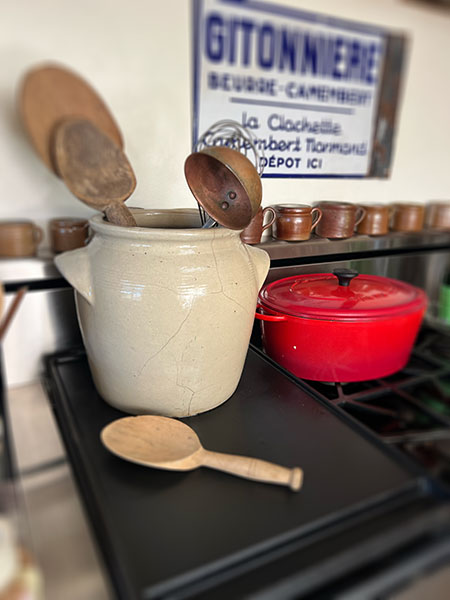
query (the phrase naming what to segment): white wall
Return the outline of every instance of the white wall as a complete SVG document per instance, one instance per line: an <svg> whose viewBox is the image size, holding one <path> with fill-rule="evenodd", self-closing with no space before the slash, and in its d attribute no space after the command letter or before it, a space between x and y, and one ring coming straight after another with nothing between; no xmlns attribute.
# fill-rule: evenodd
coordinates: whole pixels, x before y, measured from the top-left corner
<svg viewBox="0 0 450 600"><path fill-rule="evenodd" d="M88 216L93 212L71 195L35 154L22 128L16 109L15 97L20 78L27 69L41 61L56 60L76 70L95 87L110 107L123 132L127 154L136 172L138 186L128 203L133 206L154 207L197 206L184 180L183 164L191 145L191 3L186 0L24 0L0 0L0 218L30 218L42 224L54 216ZM412 42L391 178L387 180L321 180L277 179L263 180L263 205L289 201L310 203L320 199L340 199L354 202L422 200L450 198L450 165L448 147L450 136L449 96L450 88L450 12L407 0L315 0L314 5L304 0L273 0L291 6L402 30L409 34Z"/></svg>

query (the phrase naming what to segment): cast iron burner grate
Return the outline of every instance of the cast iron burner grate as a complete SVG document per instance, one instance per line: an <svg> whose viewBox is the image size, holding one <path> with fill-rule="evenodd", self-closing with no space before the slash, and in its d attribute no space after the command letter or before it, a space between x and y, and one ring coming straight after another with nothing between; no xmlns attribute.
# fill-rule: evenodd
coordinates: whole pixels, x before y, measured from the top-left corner
<svg viewBox="0 0 450 600"><path fill-rule="evenodd" d="M428 329L421 330L409 362L404 369L388 377L370 381L345 383L332 383L301 380L311 393L336 406L352 418L374 433L386 443L397 447L420 463L428 470L450 484L450 336Z"/></svg>

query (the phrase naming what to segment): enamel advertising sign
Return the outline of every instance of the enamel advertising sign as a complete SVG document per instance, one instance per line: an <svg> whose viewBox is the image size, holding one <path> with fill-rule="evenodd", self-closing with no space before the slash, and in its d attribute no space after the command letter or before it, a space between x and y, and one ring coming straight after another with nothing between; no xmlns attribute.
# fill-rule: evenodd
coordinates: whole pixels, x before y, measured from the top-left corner
<svg viewBox="0 0 450 600"><path fill-rule="evenodd" d="M194 114L193 135L194 143L218 120L227 119L237 122L252 133L265 177L343 176L347 177L386 176L389 168L397 93L397 88L384 117L380 112L383 85L392 97L392 84L386 74L387 65L392 64L392 58L387 60L391 37L385 29L250 0L194 0ZM376 166L373 150L377 143L383 164ZM396 73L402 67L396 64Z"/></svg>

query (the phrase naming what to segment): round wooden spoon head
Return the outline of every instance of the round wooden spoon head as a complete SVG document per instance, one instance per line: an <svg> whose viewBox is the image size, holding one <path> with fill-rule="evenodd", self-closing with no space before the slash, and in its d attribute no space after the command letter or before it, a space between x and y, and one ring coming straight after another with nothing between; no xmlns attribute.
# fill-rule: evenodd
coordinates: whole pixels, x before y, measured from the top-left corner
<svg viewBox="0 0 450 600"><path fill-rule="evenodd" d="M134 218L126 207L122 204L134 191L136 184L135 176L131 166L121 148L91 122L84 119L70 118L61 122L55 131L53 144L55 161L61 177L74 195L94 209L106 211L108 220L112 221L119 225L132 226L136 225ZM111 219L111 215L115 215L115 219Z"/></svg>
<svg viewBox="0 0 450 600"><path fill-rule="evenodd" d="M201 463L200 456L203 449L199 439L195 432L187 425L174 419L160 416L145 415L133 417L125 417L112 422L101 431L101 440L108 450L120 457L134 463L157 468L182 471L196 469Z"/></svg>
<svg viewBox="0 0 450 600"><path fill-rule="evenodd" d="M123 140L119 129L103 100L98 95L93 88L75 73L61 66L50 64L37 67L28 72L23 80L19 97L21 115L27 131L36 150L42 159L51 170L57 171L53 162L51 142L55 126L64 118L76 116L87 119L113 140L119 146L123 149Z"/></svg>

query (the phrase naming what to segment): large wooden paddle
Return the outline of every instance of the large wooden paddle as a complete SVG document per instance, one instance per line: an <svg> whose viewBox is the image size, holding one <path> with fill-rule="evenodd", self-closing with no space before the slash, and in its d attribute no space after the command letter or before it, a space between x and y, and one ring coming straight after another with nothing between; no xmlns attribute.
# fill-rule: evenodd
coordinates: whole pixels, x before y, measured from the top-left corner
<svg viewBox="0 0 450 600"><path fill-rule="evenodd" d="M123 226L136 226L136 221L124 202L135 189L136 181L133 170L126 156L120 147L88 120L75 118L69 118L62 121L56 129L53 141L54 158L59 174L74 195L92 208L105 212L107 220L115 224Z"/></svg>
<svg viewBox="0 0 450 600"><path fill-rule="evenodd" d="M116 455L131 462L156 468L181 471L190 470L203 466L223 471L241 477L261 482L287 486L294 491L298 491L302 485L303 473L299 467L291 469L261 460L248 457L212 452L203 448L197 435L189 426L177 420L161 416L146 415L142 416L121 418L107 425L101 432L101 439L106 448Z"/></svg>

